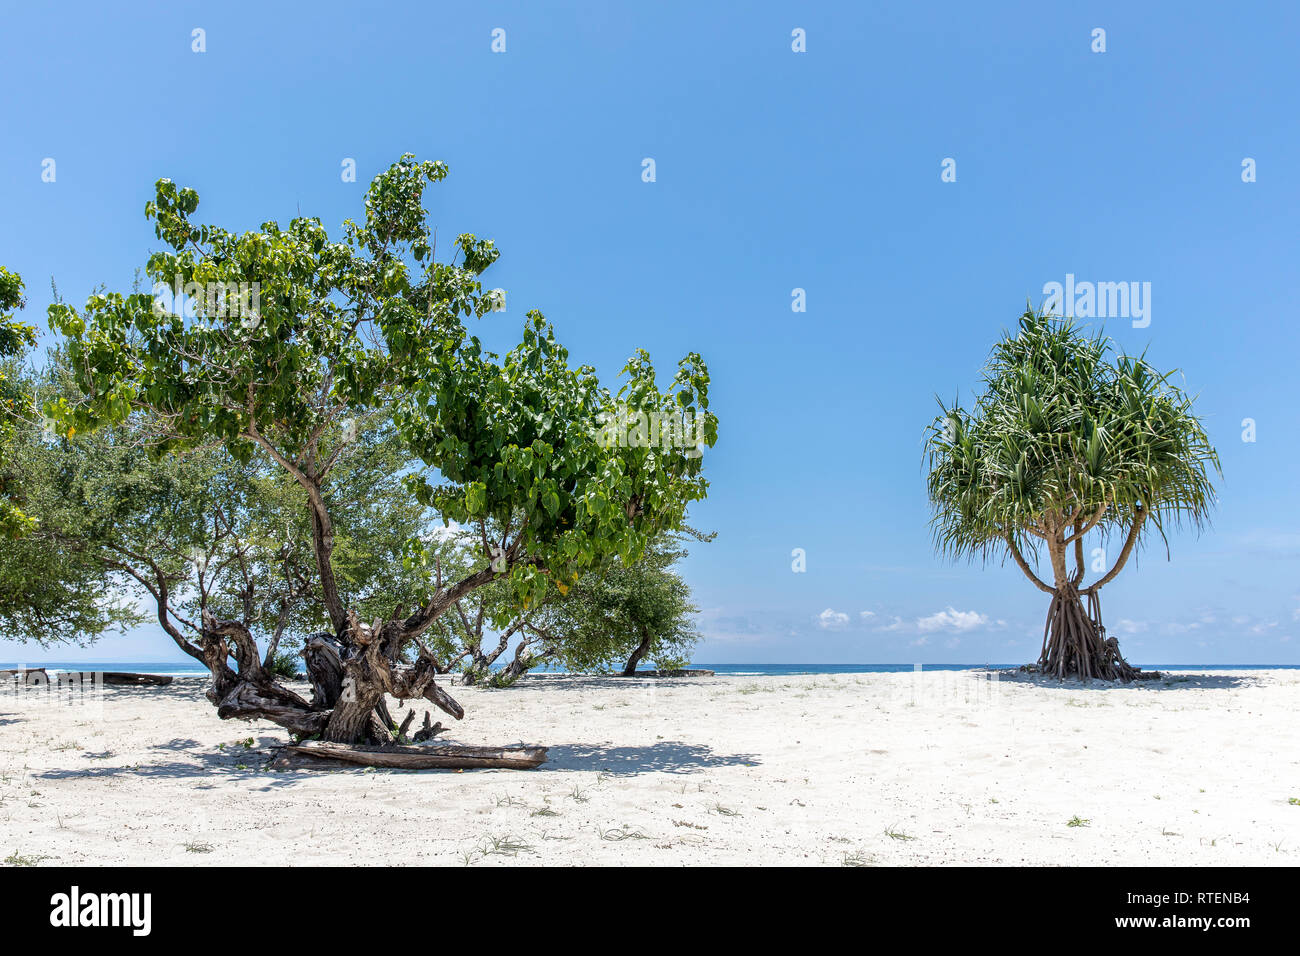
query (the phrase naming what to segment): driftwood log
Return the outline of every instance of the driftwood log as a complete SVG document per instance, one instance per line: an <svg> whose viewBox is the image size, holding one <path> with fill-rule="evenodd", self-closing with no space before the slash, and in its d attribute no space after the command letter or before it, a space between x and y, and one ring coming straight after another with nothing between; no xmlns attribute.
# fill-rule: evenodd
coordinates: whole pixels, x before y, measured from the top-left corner
<svg viewBox="0 0 1300 956"><path fill-rule="evenodd" d="M284 746L280 757L272 761L272 768L288 768L296 766L325 766L324 760L359 766L414 770L423 769L532 769L547 761L546 747L508 747L504 748L446 745L433 746L361 745L312 740ZM294 756L309 758L307 762L296 763Z"/></svg>
<svg viewBox="0 0 1300 956"><path fill-rule="evenodd" d="M17 678L21 678L26 682L48 682L49 678L45 668L29 668L27 669L6 669L0 670L0 679L11 680Z"/></svg>
<svg viewBox="0 0 1300 956"><path fill-rule="evenodd" d="M687 669L675 669L639 670L632 674L624 674L619 676L641 678L668 678L691 677L710 677L715 675L714 671L709 669L689 668Z"/></svg>
<svg viewBox="0 0 1300 956"><path fill-rule="evenodd" d="M173 682L173 676L124 672L65 671L57 673L57 681L62 682L71 682L92 683L97 679L104 685L133 686L142 686L146 685L165 686ZM0 679L13 679L21 676L27 683L47 683L51 680L45 668L32 668L23 670L9 669L0 671Z"/></svg>
<svg viewBox="0 0 1300 956"><path fill-rule="evenodd" d="M97 672L105 685L128 686L166 686L173 682L173 677L169 675L162 675L121 672ZM93 672L82 672L82 679L95 676Z"/></svg>

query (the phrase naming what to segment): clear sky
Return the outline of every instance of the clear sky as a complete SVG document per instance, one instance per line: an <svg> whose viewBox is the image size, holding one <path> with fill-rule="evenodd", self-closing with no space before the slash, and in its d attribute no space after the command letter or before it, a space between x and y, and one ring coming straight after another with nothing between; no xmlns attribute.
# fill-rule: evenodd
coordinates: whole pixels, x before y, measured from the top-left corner
<svg viewBox="0 0 1300 956"><path fill-rule="evenodd" d="M1223 461L1221 500L1211 529L1150 548L1105 593L1106 621L1134 663L1300 663L1300 515L1295 504L1300 427L1296 398L1297 211L1300 207L1300 7L1278 3L464 3L4 3L0 15L0 262L28 281L28 319L43 323L52 275L66 299L79 303L97 282L124 289L158 243L142 210L160 176L200 191L199 219L238 229L315 214L331 227L360 212L366 182L405 151L448 162L452 175L428 193L432 219L447 237L466 230L496 239L503 256L484 278L509 290L508 312L484 319L485 339L507 347L529 307L543 310L578 360L612 376L635 347L647 347L664 368L692 349L709 360L721 439L707 459L712 492L692 520L719 535L683 566L702 609L699 663L1017 663L1037 657L1046 598L1010 566L953 565L932 555L920 440L938 395L969 397L993 340L1050 281L1151 283L1147 326L1116 316L1103 323L1119 346L1182 372ZM106 638L88 657L141 660L178 656L158 631ZM35 660L43 655L0 642L0 658ZM793 289L806 290L806 312L792 312ZM793 549L805 549L806 573L792 571ZM341 181L346 158L356 160L357 182ZM1242 441L1244 418L1255 420L1255 442ZM1243 160L1254 159L1255 182L1243 182Z"/></svg>

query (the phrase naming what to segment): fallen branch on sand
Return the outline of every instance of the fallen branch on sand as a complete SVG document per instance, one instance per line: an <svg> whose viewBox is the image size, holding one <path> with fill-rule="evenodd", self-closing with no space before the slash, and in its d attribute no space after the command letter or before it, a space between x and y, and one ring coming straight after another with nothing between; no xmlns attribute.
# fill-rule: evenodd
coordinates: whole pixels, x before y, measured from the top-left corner
<svg viewBox="0 0 1300 956"><path fill-rule="evenodd" d="M354 765L395 769L532 769L547 761L546 747L522 747L500 748L450 745L426 746L385 745L358 745L313 740L285 746L271 764L272 769L329 766L324 761L341 762ZM296 758L308 758L305 762Z"/></svg>

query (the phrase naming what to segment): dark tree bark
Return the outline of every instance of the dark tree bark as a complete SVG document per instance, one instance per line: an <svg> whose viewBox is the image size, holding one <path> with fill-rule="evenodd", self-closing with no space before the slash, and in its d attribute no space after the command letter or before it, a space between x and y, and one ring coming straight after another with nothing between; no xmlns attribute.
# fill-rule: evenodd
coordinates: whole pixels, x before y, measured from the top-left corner
<svg viewBox="0 0 1300 956"><path fill-rule="evenodd" d="M288 461L251 426L248 433L294 476L308 493L322 602L336 630L312 635L303 652L313 692L310 703L278 683L265 667L249 629L239 621L218 621L204 611L199 649L183 638L169 619L161 571L157 584L136 573L159 601L159 620L186 652L202 660L214 677L209 696L222 718L270 719L302 737L346 744L392 744L398 732L385 701L388 694L401 700L425 699L457 719L463 718L463 708L433 680L438 673L445 671L421 643L419 638L441 617L472 591L506 575L514 564L532 560L520 554L520 538L502 553L502 559L445 587L441 582L426 604L410 615L362 625L355 611L344 611L332 571L332 529L320 488L321 477L313 463L298 465ZM403 661L403 650L415 644L420 654L414 665ZM233 671L227 661L230 655L237 661Z"/></svg>
<svg viewBox="0 0 1300 956"><path fill-rule="evenodd" d="M330 633L322 632L309 636L303 651L308 677L313 687L312 706L321 709L332 709L337 701L342 689L343 672L342 659L343 646Z"/></svg>
<svg viewBox="0 0 1300 956"><path fill-rule="evenodd" d="M634 650L630 656L622 673L622 677L634 677L638 666L640 662L648 651L652 642L652 638L647 629L643 627L642 632L643 637L641 642Z"/></svg>
<svg viewBox="0 0 1300 956"><path fill-rule="evenodd" d="M208 695L223 719L268 719L305 738L317 737L330 742L356 744L391 744L397 733L385 700L387 694L403 700L425 699L457 719L464 717L462 707L433 680L439 668L432 658L424 655L413 665L400 661L401 649L409 639L406 621L392 620L363 626L352 611L343 635L314 634L303 651L313 692L311 702L279 684L263 666L251 634L242 623L216 620L209 613L204 616L202 657L214 679ZM236 669L229 667L228 657L235 657Z"/></svg>

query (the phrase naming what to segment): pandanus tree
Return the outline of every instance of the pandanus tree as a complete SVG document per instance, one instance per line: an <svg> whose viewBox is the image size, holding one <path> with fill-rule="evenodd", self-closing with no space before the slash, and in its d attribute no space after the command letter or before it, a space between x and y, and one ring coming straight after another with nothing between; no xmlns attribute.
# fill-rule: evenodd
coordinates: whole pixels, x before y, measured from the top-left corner
<svg viewBox="0 0 1300 956"><path fill-rule="evenodd" d="M198 195L163 179L146 209L167 249L150 255L145 270L157 293L91 295L82 311L58 303L49 310L51 326L66 337L69 362L84 400L50 402L46 409L66 435L145 415L158 427L157 452L182 454L218 444L235 460L271 462L296 483L310 528L317 599L328 629L309 641L304 655L315 694L307 701L269 674L246 622L203 609L198 646L214 680L209 695L223 718L268 718L298 734L340 742L388 742L394 736L384 697L429 701L458 718L464 711L434 680L440 664L422 638L463 596L494 581L508 581L519 607L542 602L548 588L620 556L632 560L658 531L681 524L688 504L706 495L701 457L641 444L612 444L600 438L608 417L645 414L703 422L701 445L713 445L717 421L708 410L708 372L699 354L683 358L667 391L661 393L650 358L641 351L625 368L626 383L613 395L587 366L574 368L541 313L529 312L520 344L503 357L489 353L465 325L499 308L499 294L483 288L480 276L499 256L492 241L459 234L451 262L439 262L423 204L424 188L445 178L447 166L405 156L370 183L362 222L347 221L333 240L318 219L301 217L242 233L192 222ZM460 525L487 518L498 532L480 539L482 566L458 578L445 577L423 536L408 541L401 560L433 568L428 590L409 606L396 596L387 612L364 620L337 577L331 480L341 458L354 450L358 433L386 421L420 467L399 474L413 499Z"/></svg>
<svg viewBox="0 0 1300 956"><path fill-rule="evenodd" d="M1137 671L1121 656L1116 638L1108 638L1101 617L1100 594L1150 536L1180 525L1202 528L1215 497L1209 473L1219 471L1218 458L1192 408L1192 399L1142 357L1112 354L1112 342L1101 334L1089 335L1071 321L1026 310L1015 335L1005 334L994 348L984 374L984 389L971 410L946 405L927 431L928 486L936 548L953 557L1009 556L1037 588L1051 596L1038 668L1052 676L1132 680ZM1090 535L1100 542L1103 571L1088 584L1084 540ZM1031 561L1043 550L1050 562L1050 580L1042 580ZM1114 559L1105 567L1108 550Z"/></svg>

